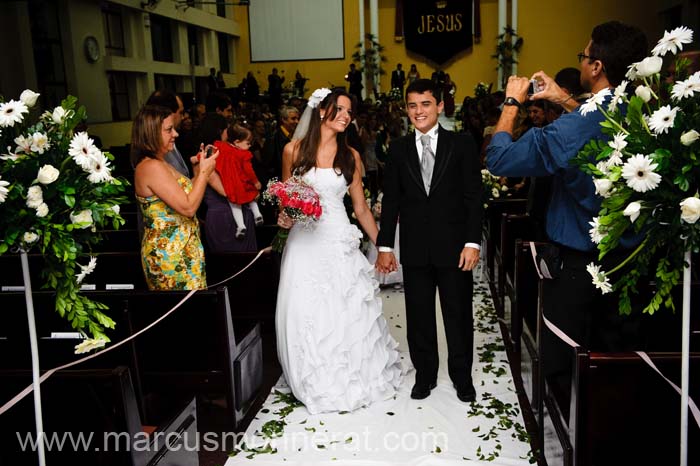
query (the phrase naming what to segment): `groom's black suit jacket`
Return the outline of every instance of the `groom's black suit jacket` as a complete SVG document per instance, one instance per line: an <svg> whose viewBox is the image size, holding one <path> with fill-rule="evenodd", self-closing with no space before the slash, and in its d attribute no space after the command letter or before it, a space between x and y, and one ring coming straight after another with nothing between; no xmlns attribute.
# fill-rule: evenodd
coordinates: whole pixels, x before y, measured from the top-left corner
<svg viewBox="0 0 700 466"><path fill-rule="evenodd" d="M454 133L439 127L435 164L432 177L430 194L426 193L422 180L420 163L415 140L415 133L411 133L391 143L384 175L384 196L382 202L382 214L377 246L393 247L397 220L400 220L400 259L403 266L418 266L457 267L460 254L466 242L480 244L481 238L481 170L477 148L471 136L466 133Z"/></svg>

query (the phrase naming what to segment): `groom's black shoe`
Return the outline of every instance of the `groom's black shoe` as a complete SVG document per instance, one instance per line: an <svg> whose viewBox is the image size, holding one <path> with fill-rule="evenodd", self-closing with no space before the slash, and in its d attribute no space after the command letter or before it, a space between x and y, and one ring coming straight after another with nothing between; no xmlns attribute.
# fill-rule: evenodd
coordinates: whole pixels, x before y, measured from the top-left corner
<svg viewBox="0 0 700 466"><path fill-rule="evenodd" d="M410 395L412 399L418 400L427 398L430 394L431 390L436 387L436 382L432 382L431 384L420 384L416 383L413 387Z"/></svg>
<svg viewBox="0 0 700 466"><path fill-rule="evenodd" d="M460 386L455 385L456 390L458 399L463 402L471 402L475 401L476 397L476 392L474 387L472 383L468 383Z"/></svg>

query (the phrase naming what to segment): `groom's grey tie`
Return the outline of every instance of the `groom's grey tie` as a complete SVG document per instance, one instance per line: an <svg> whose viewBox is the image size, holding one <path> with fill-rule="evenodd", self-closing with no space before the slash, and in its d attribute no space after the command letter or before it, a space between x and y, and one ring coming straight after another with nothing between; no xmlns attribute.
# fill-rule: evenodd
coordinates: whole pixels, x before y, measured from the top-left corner
<svg viewBox="0 0 700 466"><path fill-rule="evenodd" d="M423 135L419 137L423 147L421 161L421 172L426 192L426 193L430 193L430 187L435 161L435 155L430 144L430 135Z"/></svg>

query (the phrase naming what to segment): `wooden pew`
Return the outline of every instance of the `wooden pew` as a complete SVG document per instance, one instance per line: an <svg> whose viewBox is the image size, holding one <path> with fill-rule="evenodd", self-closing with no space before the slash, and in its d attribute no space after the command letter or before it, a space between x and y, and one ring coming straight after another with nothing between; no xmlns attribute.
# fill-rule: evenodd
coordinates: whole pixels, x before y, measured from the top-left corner
<svg viewBox="0 0 700 466"><path fill-rule="evenodd" d="M503 213L501 217L500 236L499 242L494 252L494 264L495 274L497 278L497 299L493 300L498 302L496 308L500 317L505 316L506 300L513 300L514 288L514 271L515 245L517 239L521 239L528 240L533 239L533 225L530 217L526 214L511 214Z"/></svg>
<svg viewBox="0 0 700 466"><path fill-rule="evenodd" d="M497 279L495 265L495 254L496 246L500 240L501 217L503 213L524 214L527 206L527 200L523 199L494 199L489 201L484 215L485 221L484 226L485 242L486 270L492 289L492 295L495 294Z"/></svg>
<svg viewBox="0 0 700 466"><path fill-rule="evenodd" d="M47 464L88 464L112 466L180 465L195 466L199 464L197 451L187 447L194 444L197 428L196 403L194 399L178 407L160 427L144 426L140 418L129 368L122 366L111 369L87 369L57 372L42 384L42 400L44 432L50 437L55 434L53 447L46 447ZM38 465L37 452L29 448L22 449L20 441L35 433L33 398L30 394L0 417L0 464ZM31 383L31 370L0 371L0 399L5 401ZM63 447L59 449L57 441L64 440ZM78 435L83 435L84 443L80 444ZM172 441L169 448L166 439Z"/></svg>
<svg viewBox="0 0 700 466"><path fill-rule="evenodd" d="M211 418L233 429L245 416L258 395L262 380L262 345L260 323L235 316L236 310L231 308L227 288L221 287L215 290L197 292L168 318L131 342L83 364L92 368L112 368L119 364L129 366L134 376L138 403L147 422L161 424L163 414L194 396L199 397L201 409L216 402L224 408L211 410ZM116 329L108 333L115 343L135 333L160 317L183 298L188 292L155 292L120 290L86 292L92 299L110 305L109 316L116 320ZM53 309L54 294L47 292L36 292L34 296L41 368L54 367L78 359L73 353L74 346L81 341L78 335L63 334L56 338L58 332L71 332L69 323L58 316ZM0 358L0 370L29 369L30 359L23 292L0 293L0 316L5 324L0 329L0 354L13 356Z"/></svg>

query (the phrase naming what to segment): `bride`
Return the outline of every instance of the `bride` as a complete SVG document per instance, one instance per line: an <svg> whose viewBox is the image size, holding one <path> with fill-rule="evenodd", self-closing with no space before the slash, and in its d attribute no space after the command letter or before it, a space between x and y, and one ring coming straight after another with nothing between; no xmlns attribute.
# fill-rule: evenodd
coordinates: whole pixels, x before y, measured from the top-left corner
<svg viewBox="0 0 700 466"><path fill-rule="evenodd" d="M347 145L344 131L352 120L352 100L344 90L317 89L313 94L293 140L284 147L282 172L284 181L295 174L313 187L319 195L323 211L320 219L309 226L293 225L293 221L282 212L278 219L279 226L291 229L283 254L276 314L278 356L287 382L296 398L305 404L309 412L349 411L393 396L400 385L402 371L397 342L391 336L384 316L373 269L358 248L362 233L349 222L343 202L344 194L349 191L356 217L372 242L376 241L378 230L364 197L360 171L361 163L358 153Z"/></svg>

